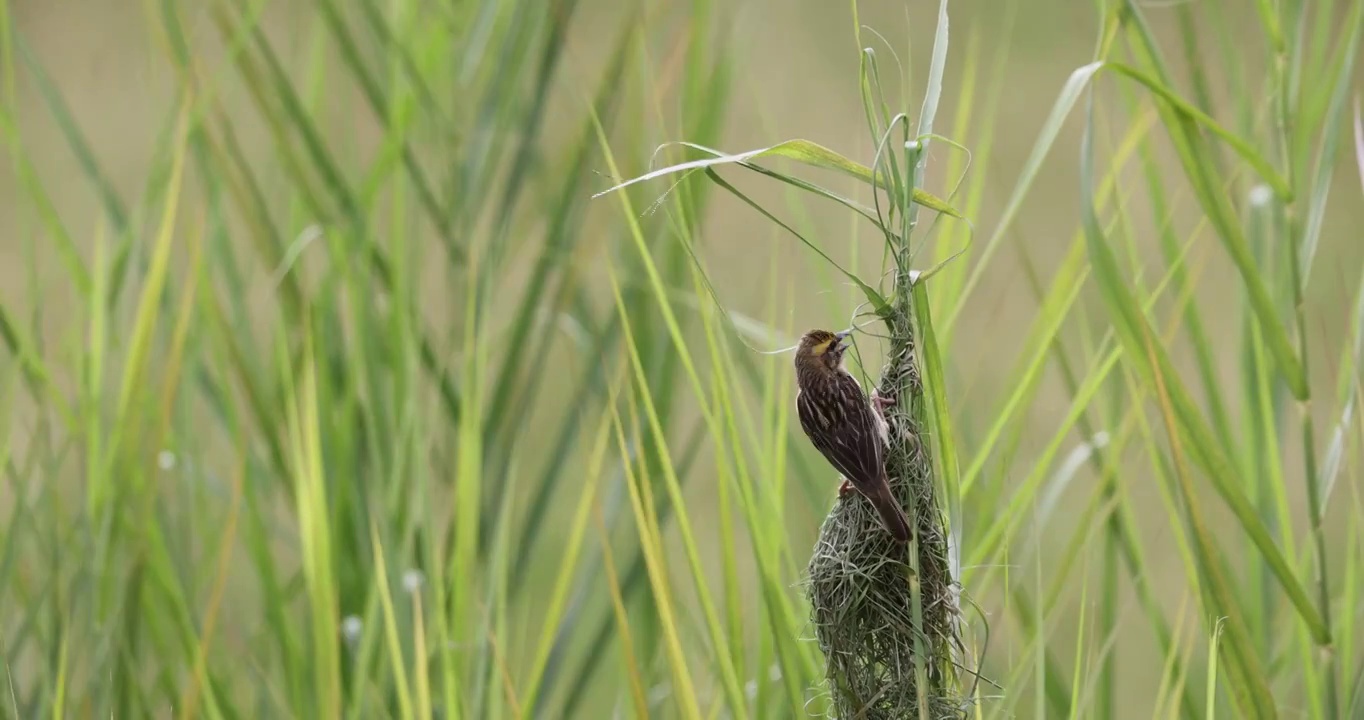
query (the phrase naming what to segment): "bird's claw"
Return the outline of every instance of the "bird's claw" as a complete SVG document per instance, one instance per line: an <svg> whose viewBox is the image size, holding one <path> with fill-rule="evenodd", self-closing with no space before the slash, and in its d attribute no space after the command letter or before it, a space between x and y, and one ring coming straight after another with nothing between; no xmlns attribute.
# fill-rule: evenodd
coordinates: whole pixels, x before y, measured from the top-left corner
<svg viewBox="0 0 1364 720"><path fill-rule="evenodd" d="M873 389L871 396L872 403L883 415L886 409L894 405L894 398L882 396L877 389Z"/></svg>
<svg viewBox="0 0 1364 720"><path fill-rule="evenodd" d="M840 485L838 494L840 498L844 498L855 490L849 480L844 479Z"/></svg>

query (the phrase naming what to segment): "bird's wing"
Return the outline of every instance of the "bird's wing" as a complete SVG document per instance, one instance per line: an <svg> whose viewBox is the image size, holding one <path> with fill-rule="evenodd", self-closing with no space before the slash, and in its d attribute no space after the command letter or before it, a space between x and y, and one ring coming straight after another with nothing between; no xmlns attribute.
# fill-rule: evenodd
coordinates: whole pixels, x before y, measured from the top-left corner
<svg viewBox="0 0 1364 720"><path fill-rule="evenodd" d="M817 403L804 391L797 398L798 414L802 427L815 446L836 469L856 485L865 486L878 482L883 475L882 448L870 405L860 388L850 376L844 376L827 387L836 396L826 403Z"/></svg>

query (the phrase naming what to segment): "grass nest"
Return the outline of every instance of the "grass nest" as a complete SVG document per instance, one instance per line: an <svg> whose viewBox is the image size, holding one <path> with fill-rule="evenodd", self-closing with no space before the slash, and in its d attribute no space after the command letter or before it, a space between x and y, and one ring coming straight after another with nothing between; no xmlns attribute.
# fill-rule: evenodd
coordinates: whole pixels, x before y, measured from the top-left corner
<svg viewBox="0 0 1364 720"><path fill-rule="evenodd" d="M855 491L837 501L823 524L806 572L815 633L826 660L826 675L834 717L850 719L960 718L967 712L956 669L961 655L958 592L950 571L945 519L936 499L933 466L923 432L924 400L911 329L907 320L891 323L892 346L878 392L897 401L887 412L892 442L886 461L892 491L905 509L915 536L905 546L894 542L868 500Z"/></svg>

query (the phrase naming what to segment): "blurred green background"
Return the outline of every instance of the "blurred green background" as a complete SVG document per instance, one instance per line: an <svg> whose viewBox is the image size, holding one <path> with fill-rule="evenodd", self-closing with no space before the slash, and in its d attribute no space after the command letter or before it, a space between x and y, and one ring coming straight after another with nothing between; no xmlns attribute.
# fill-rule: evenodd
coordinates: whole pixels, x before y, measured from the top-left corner
<svg viewBox="0 0 1364 720"><path fill-rule="evenodd" d="M864 92L917 122L939 28L936 3L321 0L5 4L0 21L5 173L0 173L0 514L0 639L8 680L3 712L18 717L693 717L821 716L828 692L799 582L838 481L794 426L787 348L808 327L847 327L862 298L855 287L791 234L701 175L662 177L593 199L591 194L689 155L674 140L736 153L799 137L871 166L880 133L869 131ZM970 225L925 212L913 240L922 270L966 249L929 282L947 400L959 466L960 532L970 665L989 680L971 686L980 717L1247 717L1262 685L1283 717L1358 717L1361 710L1359 427L1355 413L1363 208L1355 137L1360 9L1350 2L1154 3L953 1L937 132L971 151L930 143L924 188L962 210ZM843 206L729 164L718 173L868 283L890 291L881 232ZM1245 143L1240 155L1202 121L1188 121L1209 151L1188 165L1170 138L1184 132L1149 88L1107 71L1094 85L1094 173L1105 240L1082 231L1084 105L1049 121L1068 77L1101 53L1136 68ZM1145 304L1176 374L1156 382L1123 339L1118 286ZM1326 650L1247 528L1259 521L1330 632ZM789 161L760 162L871 206L871 188L856 179ZM1186 388L1210 434L1198 435L1184 416L1172 445L1159 398L1172 383ZM1278 333L1304 363L1308 398L1295 397L1269 349ZM1208 222L1209 197L1224 198L1251 263L1238 269L1225 228ZM1210 654L1215 618L1233 615L1246 644ZM1245 152L1264 158L1295 192L1274 195ZM1278 326L1252 311L1246 288L1267 286ZM1214 475L1245 500L1255 522L1230 511ZM870 333L858 341L873 377L883 349ZM1112 247L1118 273L1096 269L1096 246Z"/></svg>

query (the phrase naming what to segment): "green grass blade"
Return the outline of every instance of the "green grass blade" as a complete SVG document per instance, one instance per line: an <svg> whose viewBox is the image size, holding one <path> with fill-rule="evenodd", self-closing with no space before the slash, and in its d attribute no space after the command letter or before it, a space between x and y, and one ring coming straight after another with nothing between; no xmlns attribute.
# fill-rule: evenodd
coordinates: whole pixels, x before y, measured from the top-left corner
<svg viewBox="0 0 1364 720"><path fill-rule="evenodd" d="M707 169L726 164L736 164L769 157L778 157L793 160L811 167L836 171L879 187L886 187L885 176L877 174L874 182L871 169L836 152L808 140L794 139L764 148L733 154L727 154L691 143L683 145L708 153L712 157L671 165L619 183L592 196L596 198L638 183L680 172ZM962 218L961 214L947 202L927 192L916 188L913 201L919 205L954 218Z"/></svg>
<svg viewBox="0 0 1364 720"><path fill-rule="evenodd" d="M889 306L885 298L877 291L851 272L836 262L814 243L789 226L778 219L765 209L712 171L707 170L707 174L713 182L733 194L754 209L798 239L857 286L877 313L888 310Z"/></svg>
<svg viewBox="0 0 1364 720"><path fill-rule="evenodd" d="M1011 227L1041 169L1042 165L1060 134L1062 126L1081 94L1103 66L1101 62L1095 62L1075 70L1066 81L1043 126L1024 165L995 227L977 256L975 268L965 282L958 296L957 305L948 311L944 320L945 332L951 332L967 299L980 281L986 267Z"/></svg>

